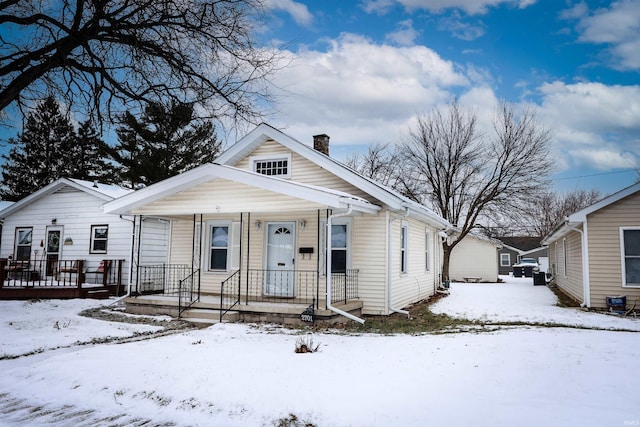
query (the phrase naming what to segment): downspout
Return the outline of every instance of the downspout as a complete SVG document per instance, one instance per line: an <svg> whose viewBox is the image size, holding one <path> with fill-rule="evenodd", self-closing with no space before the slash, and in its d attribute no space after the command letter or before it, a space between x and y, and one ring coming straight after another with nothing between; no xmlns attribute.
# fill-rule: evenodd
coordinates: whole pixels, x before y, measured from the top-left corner
<svg viewBox="0 0 640 427"><path fill-rule="evenodd" d="M329 310L362 324L364 324L365 320L332 306L331 301L331 287L332 283L331 264L331 238L332 222L333 218L351 215L352 210L352 206L348 204L348 209L346 212L338 214L333 214L328 216L326 225L327 229L326 236L326 284L327 288L326 297L326 305Z"/></svg>
<svg viewBox="0 0 640 427"><path fill-rule="evenodd" d="M131 222L132 224L132 237L130 240L130 270L128 275L127 284L127 292L122 296L118 298L109 305L113 305L130 296L131 294L131 279L133 268L133 257L135 234L135 215L133 221L123 217L123 215L119 215L120 219Z"/></svg>
<svg viewBox="0 0 640 427"><path fill-rule="evenodd" d="M567 218L566 223L569 228L570 229L579 233L581 237L582 263L583 287L583 302L580 307L590 308L590 284L589 275L588 252L587 239L586 235L584 231L572 226L570 226ZM586 229L586 221L582 223L583 225L583 229Z"/></svg>
<svg viewBox="0 0 640 427"><path fill-rule="evenodd" d="M392 224L395 220L408 217L409 213L409 208L405 206L405 212L401 215L397 215L389 219L388 226L388 249L387 272L387 307L389 311L407 315L410 318L410 313L405 310L394 308L392 305L392 286L393 282L392 275L392 264L393 260L392 241Z"/></svg>

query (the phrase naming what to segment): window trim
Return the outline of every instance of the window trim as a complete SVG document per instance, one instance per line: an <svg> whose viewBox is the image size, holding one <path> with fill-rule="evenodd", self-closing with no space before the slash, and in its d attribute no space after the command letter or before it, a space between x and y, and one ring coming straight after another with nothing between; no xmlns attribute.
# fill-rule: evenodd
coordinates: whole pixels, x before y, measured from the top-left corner
<svg viewBox="0 0 640 427"><path fill-rule="evenodd" d="M332 226L339 225L346 225L346 236L347 240L346 253L346 270L352 269L352 238L353 222L351 217L340 217L332 219ZM321 258L320 274L322 277L326 277L327 269L327 247L326 243L327 235L327 219L321 219L320 223L321 229L320 238ZM331 250L334 250L333 246Z"/></svg>
<svg viewBox="0 0 640 427"><path fill-rule="evenodd" d="M14 244L14 256L15 260L29 260L31 257L31 253L33 245L33 227L15 227ZM31 232L31 239L29 245L19 245L19 241L18 237L20 231L24 231L27 230ZM18 247L20 246L29 247L29 255L25 258L18 258Z"/></svg>
<svg viewBox="0 0 640 427"><path fill-rule="evenodd" d="M108 252L109 224L92 224L90 233L90 241L89 254L105 254ZM103 238L96 238L95 231L100 228L106 228L107 233L107 237ZM94 243L97 241L105 241L105 250L99 249L98 250L94 248Z"/></svg>
<svg viewBox="0 0 640 427"><path fill-rule="evenodd" d="M629 227L619 227L620 239L620 244L621 266L621 279L623 288L640 288L640 283L627 284L626 269L626 262L627 256L625 253L625 248L624 231L640 231L640 227L629 226ZM635 256L634 254L633 258L640 258L640 256Z"/></svg>
<svg viewBox="0 0 640 427"><path fill-rule="evenodd" d="M233 221L218 220L206 222L206 233L205 248L207 252L206 261L206 266L205 271L214 273L225 272L229 272L231 268L233 247ZM215 269L211 268L211 255L213 249L221 249L224 247L213 247L212 245L213 227L227 227L227 244L226 249L225 268L223 269Z"/></svg>
<svg viewBox="0 0 640 427"><path fill-rule="evenodd" d="M269 175L263 174L264 176L268 176L286 179L291 179L291 173L292 159L291 153L281 153L283 154L251 156L249 160L251 166L251 170L256 173L260 173L256 169L258 162L269 161L287 161L287 173L278 175Z"/></svg>
<svg viewBox="0 0 640 427"><path fill-rule="evenodd" d="M501 252L500 255L500 267L510 267L512 266L511 259L511 253L507 252ZM503 262L505 257L506 255L506 259L507 263L506 264Z"/></svg>
<svg viewBox="0 0 640 427"><path fill-rule="evenodd" d="M408 221L403 220L401 224L400 237L400 270L401 274L408 274L408 242L409 238L408 227Z"/></svg>

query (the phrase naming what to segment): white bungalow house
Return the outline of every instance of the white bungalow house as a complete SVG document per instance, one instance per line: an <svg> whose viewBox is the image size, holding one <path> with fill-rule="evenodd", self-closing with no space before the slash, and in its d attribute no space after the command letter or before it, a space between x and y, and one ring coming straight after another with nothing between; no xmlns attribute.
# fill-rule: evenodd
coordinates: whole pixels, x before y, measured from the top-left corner
<svg viewBox="0 0 640 427"><path fill-rule="evenodd" d="M588 308L608 308L607 297L625 297L630 306L636 301L636 308L640 307L640 182L613 194L569 216L544 238L542 243L548 247L549 258L554 283L563 291Z"/></svg>
<svg viewBox="0 0 640 427"><path fill-rule="evenodd" d="M0 219L3 223L0 247L0 298L64 298L123 293L129 278L130 260L132 252L133 218L104 214L102 205L132 191L117 186L75 179L61 178L0 211ZM165 245L164 253L155 258L160 261L166 259L166 245L168 226L155 219L144 223L145 234L152 236L164 236ZM141 251L150 254L163 250L161 246L156 246L153 251ZM156 237L156 241L163 241Z"/></svg>
<svg viewBox="0 0 640 427"><path fill-rule="evenodd" d="M440 284L441 234L451 225L429 209L355 172L328 155L329 137L325 135L314 136L314 149L266 124L261 124L222 154L217 160L107 203L105 213L163 218L170 222L171 235L167 265L149 266L140 261L128 309L134 311L179 313L187 307L200 310L197 316L204 316L203 310L233 310L241 318L284 322L315 319L350 319L360 321L360 314L386 315L396 312L435 293Z"/></svg>

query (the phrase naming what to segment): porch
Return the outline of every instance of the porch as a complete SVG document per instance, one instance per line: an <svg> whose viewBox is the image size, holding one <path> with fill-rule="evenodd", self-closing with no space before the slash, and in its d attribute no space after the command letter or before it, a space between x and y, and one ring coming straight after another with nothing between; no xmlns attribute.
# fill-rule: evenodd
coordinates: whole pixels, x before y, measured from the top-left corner
<svg viewBox="0 0 640 427"><path fill-rule="evenodd" d="M106 260L94 263L83 260L48 260L44 258L13 260L2 258L0 262L0 299L24 299L41 298L45 299L90 298L107 298L113 295L123 295L126 289L122 282L122 273L124 261L120 259Z"/></svg>
<svg viewBox="0 0 640 427"><path fill-rule="evenodd" d="M132 297L127 299L127 311L143 314L168 314L173 316L186 318L195 316L220 321L225 319L251 321L270 321L282 323L312 322L318 320L329 321L339 316L327 306L326 278L316 270L278 270L256 269L237 270L221 282L219 292L202 292L200 284L201 271L188 265L166 265L138 266L138 279L132 289ZM340 310L359 314L363 304L358 297L358 269L348 269L343 272L331 273L331 305ZM230 311L234 317L229 319Z"/></svg>

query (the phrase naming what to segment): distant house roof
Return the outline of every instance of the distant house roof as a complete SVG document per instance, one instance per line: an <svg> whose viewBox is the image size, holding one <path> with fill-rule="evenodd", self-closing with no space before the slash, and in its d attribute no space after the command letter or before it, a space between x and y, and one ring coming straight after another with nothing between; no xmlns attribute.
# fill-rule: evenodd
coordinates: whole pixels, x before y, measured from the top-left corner
<svg viewBox="0 0 640 427"><path fill-rule="evenodd" d="M530 251L541 247L542 246L540 237L522 236L511 236L509 237L500 237L499 240L503 242L507 246L514 249L519 251L524 252Z"/></svg>
<svg viewBox="0 0 640 427"><path fill-rule="evenodd" d="M131 192L134 190L125 189L117 186L74 179L65 178L61 178L57 180L16 202L8 206L0 211L0 218L5 218L22 208L40 199L45 196L53 193L67 187L73 188L77 190L82 191L106 202Z"/></svg>

